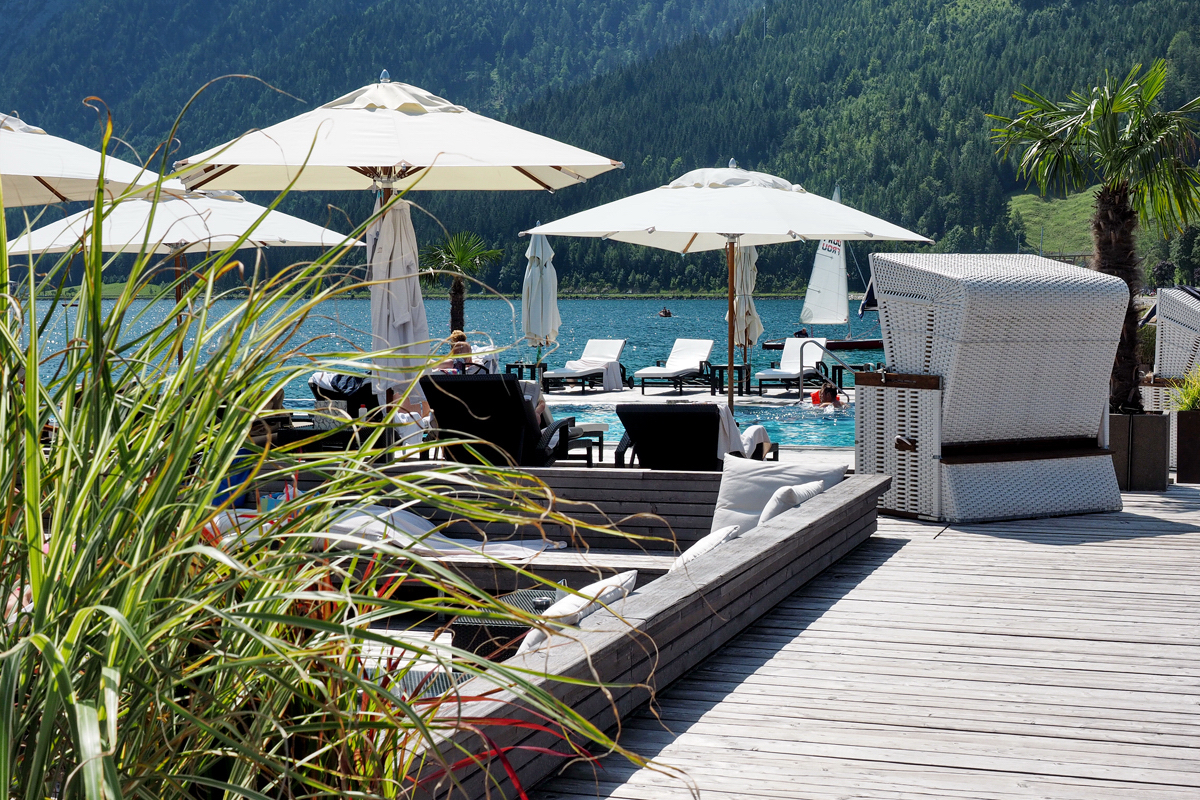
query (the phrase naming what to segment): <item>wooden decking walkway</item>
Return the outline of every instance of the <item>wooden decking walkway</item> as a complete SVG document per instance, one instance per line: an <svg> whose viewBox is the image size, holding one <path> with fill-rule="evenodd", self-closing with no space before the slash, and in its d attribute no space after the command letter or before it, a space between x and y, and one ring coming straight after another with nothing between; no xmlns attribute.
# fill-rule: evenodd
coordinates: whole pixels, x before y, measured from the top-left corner
<svg viewBox="0 0 1200 800"><path fill-rule="evenodd" d="M600 771L579 763L539 787L536 800L687 798L695 790L704 798L1065 798L1121 800L1200 797L1200 489L1174 487L1165 495L1127 494L1123 513L984 525L944 526L881 518L877 535L662 693L656 707L626 721L620 742L657 762L661 771L638 769L617 758L606 758Z"/></svg>

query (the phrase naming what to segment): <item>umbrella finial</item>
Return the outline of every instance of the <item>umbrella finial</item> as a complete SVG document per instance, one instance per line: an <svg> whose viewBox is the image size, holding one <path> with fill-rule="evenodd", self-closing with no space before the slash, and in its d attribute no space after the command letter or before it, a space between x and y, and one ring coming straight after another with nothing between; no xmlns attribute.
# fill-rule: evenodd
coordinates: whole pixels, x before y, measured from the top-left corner
<svg viewBox="0 0 1200 800"><path fill-rule="evenodd" d="M737 164L736 158L732 158L729 160L728 167L731 168L737 168L738 166L738 162Z"/></svg>
<svg viewBox="0 0 1200 800"><path fill-rule="evenodd" d="M391 79L390 78L389 70L385 69L380 73L379 82L382 83L389 83Z"/></svg>

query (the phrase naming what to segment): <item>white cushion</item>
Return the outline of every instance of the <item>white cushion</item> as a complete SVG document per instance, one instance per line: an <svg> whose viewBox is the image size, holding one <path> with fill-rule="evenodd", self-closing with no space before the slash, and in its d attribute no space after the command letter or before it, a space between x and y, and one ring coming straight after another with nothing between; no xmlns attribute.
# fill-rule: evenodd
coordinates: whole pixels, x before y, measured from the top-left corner
<svg viewBox="0 0 1200 800"><path fill-rule="evenodd" d="M376 505L369 505L350 510L338 517L330 526L330 532L374 542L381 541L392 537L398 531L414 538L420 538L429 534L436 526L428 520L416 514L401 508Z"/></svg>
<svg viewBox="0 0 1200 800"><path fill-rule="evenodd" d="M554 603L541 614L553 628L578 624L580 620L625 597L634 589L638 574L636 570L631 570L601 580L584 587L576 594L570 594ZM538 628L534 628L529 631L518 650L518 655L528 652L542 645L547 639L546 631Z"/></svg>
<svg viewBox="0 0 1200 800"><path fill-rule="evenodd" d="M739 525L743 534L756 526L765 507L777 489L820 480L825 490L841 482L849 465L844 465L832 469L796 463L763 462L726 455L724 459L723 473L711 529L716 530L732 525Z"/></svg>
<svg viewBox="0 0 1200 800"><path fill-rule="evenodd" d="M780 487L772 496L763 510L758 521L760 525L790 509L795 508L824 491L823 482L818 480L797 485Z"/></svg>
<svg viewBox="0 0 1200 800"><path fill-rule="evenodd" d="M712 532L708 534L694 543L678 557L674 561L668 572L674 572L699 556L708 552L723 543L737 538L739 534L739 526L732 525Z"/></svg>

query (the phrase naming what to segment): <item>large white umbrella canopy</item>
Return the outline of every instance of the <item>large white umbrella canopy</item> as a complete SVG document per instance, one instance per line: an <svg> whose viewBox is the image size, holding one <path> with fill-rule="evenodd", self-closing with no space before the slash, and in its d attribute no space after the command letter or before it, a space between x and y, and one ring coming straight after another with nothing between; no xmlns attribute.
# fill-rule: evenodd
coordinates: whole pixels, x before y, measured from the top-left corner
<svg viewBox="0 0 1200 800"><path fill-rule="evenodd" d="M772 175L732 167L700 169L685 174L668 185L592 208L531 229L525 233L604 238L684 253L726 248L729 273L729 312L728 359L732 368L735 339L735 253L736 247L822 239L931 242L928 238L857 210L805 191L803 187ZM734 380L729 380L729 406L733 405Z"/></svg>
<svg viewBox="0 0 1200 800"><path fill-rule="evenodd" d="M101 168L101 154L97 151L52 135L13 116L0 114L0 181L4 208L94 199ZM156 173L108 155L104 162L105 194L111 198L132 185L152 184L159 178Z"/></svg>
<svg viewBox="0 0 1200 800"><path fill-rule="evenodd" d="M556 341L561 322L557 304L557 275L552 262L553 252L545 235L533 235L526 252L528 261L523 283L522 300L522 314L524 334L531 344L540 348L547 346Z"/></svg>
<svg viewBox="0 0 1200 800"><path fill-rule="evenodd" d="M683 253L725 249L729 235L737 238L739 246L747 246L822 239L931 242L928 238L873 216L809 192L801 186L772 175L735 168L716 168L691 171L668 185L589 209L531 229L527 233L604 238Z"/></svg>
<svg viewBox="0 0 1200 800"><path fill-rule="evenodd" d="M345 238L342 234L245 200L234 192L188 192L175 182L176 189L164 187L156 204L151 197L130 198L102 209L101 248L108 252L139 252L145 243L148 252L170 254L219 251L235 243L252 228L244 247L306 246L331 247L342 244ZM27 233L8 244L10 254L62 253L90 243L94 214L90 208Z"/></svg>
<svg viewBox="0 0 1200 800"><path fill-rule="evenodd" d="M200 165L199 169L182 177L189 187L240 190L324 190L369 189L378 181L396 190L553 190L569 186L623 165L611 159L487 118L406 83L383 81L359 89L314 110L232 141L176 163L177 168Z"/></svg>
<svg viewBox="0 0 1200 800"><path fill-rule="evenodd" d="M746 348L752 348L764 331L764 327L755 307L753 297L757 276L757 251L754 246L738 248L735 261L734 282L734 345Z"/></svg>
<svg viewBox="0 0 1200 800"><path fill-rule="evenodd" d="M429 332L418 275L419 262L416 236L411 219L410 204L400 200L372 224L367 233L367 259L370 271L373 350L393 349L396 356L375 359L374 389L384 403L389 388L399 397L412 386L410 397L421 397L419 385L414 382L425 365L429 351ZM381 210L381 198L375 204L375 215Z"/></svg>

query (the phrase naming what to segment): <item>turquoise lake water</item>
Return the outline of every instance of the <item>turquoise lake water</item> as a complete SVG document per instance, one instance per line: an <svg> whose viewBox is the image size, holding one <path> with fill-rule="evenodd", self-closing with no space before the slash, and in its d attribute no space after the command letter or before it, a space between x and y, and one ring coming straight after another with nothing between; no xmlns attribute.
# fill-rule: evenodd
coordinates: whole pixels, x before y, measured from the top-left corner
<svg viewBox="0 0 1200 800"><path fill-rule="evenodd" d="M628 341L621 360L630 372L666 358L675 338L706 338L715 340L713 361L723 364L726 331L724 299L665 300L661 299L582 299L559 301L562 322L556 351L544 354L544 359L554 367L579 356L589 338L623 338ZM744 425L758 421L767 426L774 440L786 444L853 445L853 413L842 412L834 421L799 407L776 409L758 408L739 409L739 421ZM304 351L310 355L353 348L367 348L370 343L370 302L366 299L344 299L328 302L305 322L296 341L310 340ZM490 342L507 350L500 355L501 363L533 359L535 351L521 343L519 302L471 298L466 303L465 317L471 340L478 345ZM798 299L756 298L756 306L766 329L761 341L789 336L801 327L799 319L803 302ZM50 356L64 344L66 323L73 323L75 310L40 302L39 315L54 313L42 343L45 379L54 373L57 360ZM448 335L449 301L431 298L425 301L431 336L439 339ZM869 311L861 321L856 315L857 303L852 301L850 333L855 338L879 338L878 313ZM146 301L134 310L144 313L143 320L128 327L131 337L159 323L168 311L166 304L154 308ZM287 405L295 407L311 406L312 395L304 382L296 382L286 388ZM882 360L880 350L840 351L839 356L851 364ZM811 335L837 339L847 338L847 326L808 326ZM753 368L767 368L780 354L755 348L750 353ZM583 406L574 415L591 422L610 421L603 415L612 413L596 406ZM235 309L235 301L220 301L213 310L218 315ZM657 316L665 304L675 315L667 319Z"/></svg>

